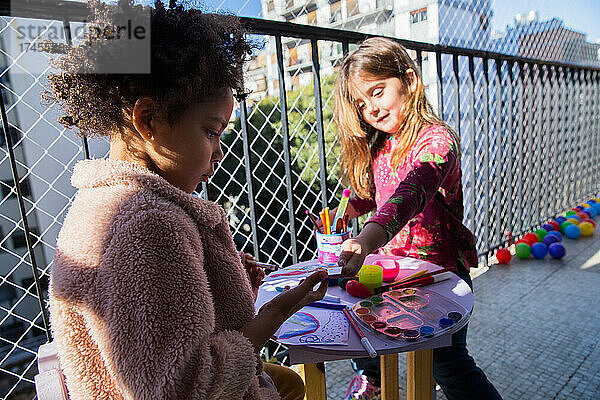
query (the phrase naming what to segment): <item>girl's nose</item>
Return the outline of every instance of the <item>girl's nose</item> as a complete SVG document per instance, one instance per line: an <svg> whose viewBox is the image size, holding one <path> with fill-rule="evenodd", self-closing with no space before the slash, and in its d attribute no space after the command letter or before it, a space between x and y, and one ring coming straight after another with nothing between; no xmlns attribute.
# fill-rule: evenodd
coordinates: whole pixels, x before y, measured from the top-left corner
<svg viewBox="0 0 600 400"><path fill-rule="evenodd" d="M217 147L213 153L213 156L211 161L214 163L218 163L221 162L224 157L224 154L222 150L222 149L220 142L217 146Z"/></svg>

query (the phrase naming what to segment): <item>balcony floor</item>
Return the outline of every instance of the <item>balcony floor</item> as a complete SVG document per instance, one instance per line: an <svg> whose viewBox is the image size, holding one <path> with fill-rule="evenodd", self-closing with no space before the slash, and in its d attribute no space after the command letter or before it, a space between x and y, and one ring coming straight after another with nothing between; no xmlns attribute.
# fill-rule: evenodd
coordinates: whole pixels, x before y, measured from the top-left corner
<svg viewBox="0 0 600 400"><path fill-rule="evenodd" d="M577 240L564 239L567 254L563 260L546 259L542 260L521 260L514 257L509 266L497 265L471 272L474 277L475 306L468 333L468 347L471 354L505 399L600 399L600 240L600 232L595 232L594 236ZM328 399L343 399L353 373L348 360L326 363ZM406 357L401 355L399 359L401 399L405 398ZM447 399L439 389L437 399Z"/></svg>

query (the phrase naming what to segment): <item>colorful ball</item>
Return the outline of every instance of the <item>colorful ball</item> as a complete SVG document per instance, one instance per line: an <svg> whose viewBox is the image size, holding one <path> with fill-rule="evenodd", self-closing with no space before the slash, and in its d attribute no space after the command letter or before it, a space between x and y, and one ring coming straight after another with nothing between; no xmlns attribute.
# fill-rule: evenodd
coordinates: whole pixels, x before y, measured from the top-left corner
<svg viewBox="0 0 600 400"><path fill-rule="evenodd" d="M594 220L593 219L589 219L584 222L587 222L593 225L594 229L596 226L596 224Z"/></svg>
<svg viewBox="0 0 600 400"><path fill-rule="evenodd" d="M553 243L548 247L548 251L551 256L552 257L556 259L561 259L566 253L565 247L560 243Z"/></svg>
<svg viewBox="0 0 600 400"><path fill-rule="evenodd" d="M565 228L565 236L566 236L570 239L577 239L581 236L581 232L580 228L576 225L570 225Z"/></svg>
<svg viewBox="0 0 600 400"><path fill-rule="evenodd" d="M543 238L547 235L548 231L544 229L540 228L538 229L537 229L533 232L537 235L539 242L543 241Z"/></svg>
<svg viewBox="0 0 600 400"><path fill-rule="evenodd" d="M546 245L542 243L536 243L531 246L531 254L537 259L543 259L546 255L548 250Z"/></svg>
<svg viewBox="0 0 600 400"><path fill-rule="evenodd" d="M553 236L557 238L559 242L561 242L563 237L562 236L560 232L556 231L551 231L553 232L549 232L547 236Z"/></svg>
<svg viewBox="0 0 600 400"><path fill-rule="evenodd" d="M568 226L572 225L572 223L568 221L567 221L560 223L560 230L564 235L565 231L565 228Z"/></svg>
<svg viewBox="0 0 600 400"><path fill-rule="evenodd" d="M594 231L594 227L590 222L584 221L579 225L580 231L582 236L590 236L592 235Z"/></svg>
<svg viewBox="0 0 600 400"><path fill-rule="evenodd" d="M570 210L565 213L565 217L567 217L567 218L573 215L577 215L575 214L579 211L577 210Z"/></svg>
<svg viewBox="0 0 600 400"><path fill-rule="evenodd" d="M546 232L554 230L554 228L550 223L546 223L546 224L541 225L541 229L544 229Z"/></svg>
<svg viewBox="0 0 600 400"><path fill-rule="evenodd" d="M539 242L540 239L539 239L538 235L532 232L525 234L523 237L524 240L528 242L530 246L534 243Z"/></svg>
<svg viewBox="0 0 600 400"><path fill-rule="evenodd" d="M500 249L498 249L496 253L496 257L499 263L503 264L507 264L511 261L512 256L509 250L504 248Z"/></svg>
<svg viewBox="0 0 600 400"><path fill-rule="evenodd" d="M531 252L531 247L525 243L520 243L516 245L515 250L516 255L521 259L526 259L530 256Z"/></svg>
<svg viewBox="0 0 600 400"><path fill-rule="evenodd" d="M593 212L593 208L589 208L591 209L582 210L581 213L585 215L589 218L593 218L594 217Z"/></svg>
<svg viewBox="0 0 600 400"><path fill-rule="evenodd" d="M543 242L546 246L548 246L553 243L559 242L561 240L554 235L550 234L549 234L544 237Z"/></svg>
<svg viewBox="0 0 600 400"><path fill-rule="evenodd" d="M550 225L554 228L554 231L560 231L560 223L556 221L553 220L548 223Z"/></svg>
<svg viewBox="0 0 600 400"><path fill-rule="evenodd" d="M569 217L566 222L569 222L574 225L578 225L581 221L579 219L575 218L577 216L573 215Z"/></svg>
<svg viewBox="0 0 600 400"><path fill-rule="evenodd" d="M570 215L568 219L567 217L567 221L571 220L575 220L577 223L581 222L581 218L576 214L572 214L574 215Z"/></svg>
<svg viewBox="0 0 600 400"><path fill-rule="evenodd" d="M586 201L586 203L592 205L598 203L594 200L590 200Z"/></svg>
<svg viewBox="0 0 600 400"><path fill-rule="evenodd" d="M578 212L584 209L585 208L580 205L577 206L571 209L572 210Z"/></svg>
<svg viewBox="0 0 600 400"><path fill-rule="evenodd" d="M515 246L521 243L527 244L529 247L529 242L525 240L522 238L520 239L519 240L515 242Z"/></svg>
<svg viewBox="0 0 600 400"><path fill-rule="evenodd" d="M591 215L586 214L585 211L587 210L582 210L581 212L577 213L577 216L580 220L581 221L583 220L591 217Z"/></svg>
<svg viewBox="0 0 600 400"><path fill-rule="evenodd" d="M565 221L566 221L566 218L562 216L558 216L560 217L555 218L555 221L559 224L560 224Z"/></svg>
<svg viewBox="0 0 600 400"><path fill-rule="evenodd" d="M591 206L591 205L586 203L582 203L581 206L585 208L590 208Z"/></svg>

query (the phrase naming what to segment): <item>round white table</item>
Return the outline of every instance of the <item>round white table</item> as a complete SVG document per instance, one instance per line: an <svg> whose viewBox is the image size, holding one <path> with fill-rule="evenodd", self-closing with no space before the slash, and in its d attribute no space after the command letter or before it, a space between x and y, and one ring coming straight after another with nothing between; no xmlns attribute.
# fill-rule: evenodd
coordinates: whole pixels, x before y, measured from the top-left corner
<svg viewBox="0 0 600 400"><path fill-rule="evenodd" d="M405 340L388 338L363 327L363 331L381 358L382 384L382 398L386 400L399 400L398 379L398 353L407 352L407 400L419 400L435 398L434 382L432 377L433 359L432 349L451 345L451 336L467 324L473 307L473 296L468 284L453 273L451 279L426 286L427 290L437 293L458 304L468 311L461 320L438 336L430 338L422 338L415 342L409 342ZM358 334L350 327L348 345L308 345L288 346L291 364L302 364L306 388L306 398L310 400L317 399L326 400L324 361L348 359L368 356L360 341ZM420 271L424 269L430 272L442 267L417 259L375 255L368 255L364 263L369 264L382 259L394 259L399 261L401 271L398 276L406 276L406 270ZM259 290L256 305L257 311L264 304L279 294L272 286L266 285ZM340 297L342 304L351 305L361 300L350 295L338 286L329 286L327 294ZM294 268L317 263L316 259L289 266Z"/></svg>

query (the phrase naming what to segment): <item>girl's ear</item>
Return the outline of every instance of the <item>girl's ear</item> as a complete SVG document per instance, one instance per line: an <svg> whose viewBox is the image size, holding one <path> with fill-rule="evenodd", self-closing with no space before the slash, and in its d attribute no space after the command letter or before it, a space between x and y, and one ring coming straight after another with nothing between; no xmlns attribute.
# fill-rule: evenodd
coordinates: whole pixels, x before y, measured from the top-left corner
<svg viewBox="0 0 600 400"><path fill-rule="evenodd" d="M150 141L153 139L152 124L152 118L155 112L156 105L153 99L149 97L142 97L137 100L134 106L132 114L132 123L137 132L144 141Z"/></svg>
<svg viewBox="0 0 600 400"><path fill-rule="evenodd" d="M408 75L408 82L409 80L408 88L411 93L413 93L416 91L418 83L418 77L414 69L410 68L406 70L406 74Z"/></svg>

